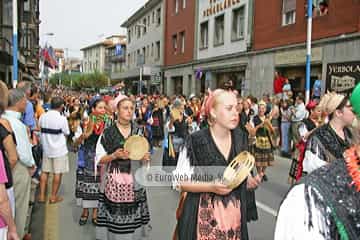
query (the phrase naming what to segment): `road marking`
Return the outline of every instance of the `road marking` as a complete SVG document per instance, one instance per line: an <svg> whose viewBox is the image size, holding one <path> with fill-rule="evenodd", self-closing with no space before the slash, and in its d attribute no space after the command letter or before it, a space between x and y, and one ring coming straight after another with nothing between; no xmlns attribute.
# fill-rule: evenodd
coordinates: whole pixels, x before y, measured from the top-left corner
<svg viewBox="0 0 360 240"><path fill-rule="evenodd" d="M257 207L261 209L266 212L275 217L277 217L277 211L276 211L270 207L258 201L256 201L256 203Z"/></svg>

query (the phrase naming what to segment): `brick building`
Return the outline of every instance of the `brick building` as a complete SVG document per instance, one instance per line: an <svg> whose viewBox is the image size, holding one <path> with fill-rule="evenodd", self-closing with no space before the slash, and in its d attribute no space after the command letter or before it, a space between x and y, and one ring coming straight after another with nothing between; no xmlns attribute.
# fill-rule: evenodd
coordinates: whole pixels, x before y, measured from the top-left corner
<svg viewBox="0 0 360 240"><path fill-rule="evenodd" d="M292 86L296 92L303 92L305 84L305 67L307 23L306 10L306 0L270 0L266 1L255 1L254 12L254 39L253 46L254 54L252 58L251 80L251 88L253 92L258 95L263 92L268 92L272 87L274 72L278 71L283 75L289 79ZM360 64L360 1L354 1L332 0L327 1L321 0L315 0L313 8L312 50L311 73L311 84L318 78L328 81L323 81L324 89L330 84L332 76L328 69L330 64L347 65ZM323 9L322 2L327 2L327 8Z"/></svg>
<svg viewBox="0 0 360 240"><path fill-rule="evenodd" d="M166 8L165 14L164 55L164 72L165 76L164 87L165 91L169 93L186 94L190 94L191 92L195 92L195 86L193 81L194 72L191 64L194 59L195 38L195 23L196 1L192 0L174 0L170 1L167 1L165 8Z"/></svg>

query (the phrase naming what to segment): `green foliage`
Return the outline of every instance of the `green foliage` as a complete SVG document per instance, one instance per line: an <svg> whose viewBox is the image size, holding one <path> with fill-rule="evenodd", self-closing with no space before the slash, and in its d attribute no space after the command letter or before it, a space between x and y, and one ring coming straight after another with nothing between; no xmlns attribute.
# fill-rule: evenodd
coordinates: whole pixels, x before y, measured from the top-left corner
<svg viewBox="0 0 360 240"><path fill-rule="evenodd" d="M64 73L58 73L51 76L50 80L50 84L56 86L54 85L59 85L61 78L61 83L62 85L67 87L71 87L71 81L72 83L72 88L75 90L80 90L84 88L88 88L95 89L103 88L108 86L108 76L103 73L98 72L90 73L80 73L74 72L70 74L66 72L62 72Z"/></svg>

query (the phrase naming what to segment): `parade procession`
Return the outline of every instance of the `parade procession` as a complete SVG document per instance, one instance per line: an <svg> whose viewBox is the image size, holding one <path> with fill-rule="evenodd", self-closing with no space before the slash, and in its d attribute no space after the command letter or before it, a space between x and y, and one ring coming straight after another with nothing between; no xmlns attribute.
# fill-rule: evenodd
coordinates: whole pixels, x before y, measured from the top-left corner
<svg viewBox="0 0 360 240"><path fill-rule="evenodd" d="M0 240L297 240L360 240L360 2L337 0L180 0L86 1L1 0L0 5Z"/></svg>

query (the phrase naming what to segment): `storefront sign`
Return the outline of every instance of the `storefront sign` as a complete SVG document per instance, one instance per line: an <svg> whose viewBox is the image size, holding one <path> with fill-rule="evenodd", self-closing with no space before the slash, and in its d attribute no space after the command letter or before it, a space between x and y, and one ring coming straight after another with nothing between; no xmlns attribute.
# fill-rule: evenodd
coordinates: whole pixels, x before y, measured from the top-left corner
<svg viewBox="0 0 360 240"><path fill-rule="evenodd" d="M301 64L305 64L306 60L306 49L302 49L298 50L284 51L275 54L275 64L278 65L284 65ZM311 60L313 62L321 62L322 60L322 49L323 48L319 47L318 48L314 48L312 49Z"/></svg>
<svg viewBox="0 0 360 240"><path fill-rule="evenodd" d="M331 91L335 91L341 93L351 93L352 89L356 86L356 84L360 82L360 62L344 62L342 63L331 63L327 65L326 82L326 86L327 90Z"/></svg>
<svg viewBox="0 0 360 240"><path fill-rule="evenodd" d="M203 10L203 17L208 17L214 15L223 11L227 9L228 8L230 8L235 5L239 4L241 0L209 0L209 4L205 10Z"/></svg>

